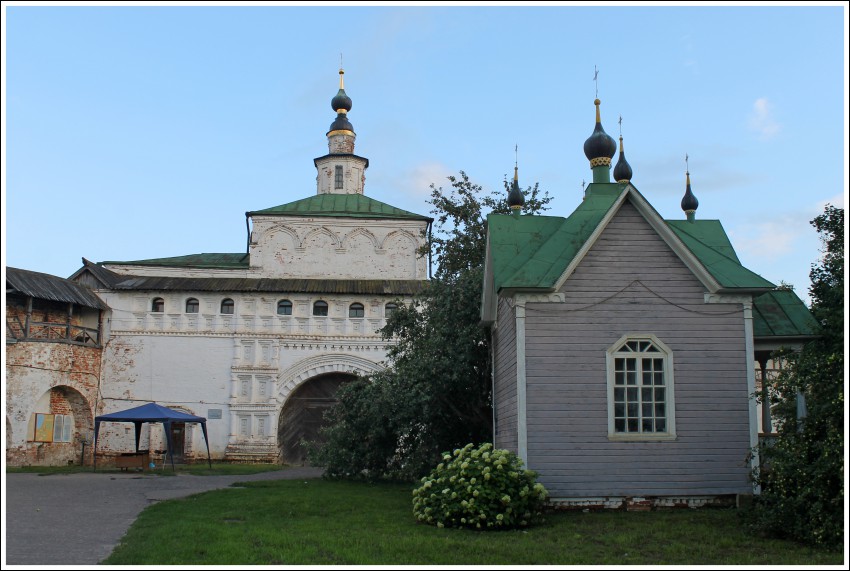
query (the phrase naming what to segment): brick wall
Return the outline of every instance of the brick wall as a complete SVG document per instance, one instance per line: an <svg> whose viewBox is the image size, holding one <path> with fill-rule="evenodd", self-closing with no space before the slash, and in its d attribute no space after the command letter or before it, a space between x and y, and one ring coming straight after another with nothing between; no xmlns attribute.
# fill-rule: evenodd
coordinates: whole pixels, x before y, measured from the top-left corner
<svg viewBox="0 0 850 571"><path fill-rule="evenodd" d="M61 465L80 462L81 446L78 438L93 432L94 409L101 370L102 349L59 342L19 342L6 345L6 409L7 429L6 458L8 465ZM71 442L42 443L31 441L30 427L34 412L70 415L75 419ZM36 410L37 403L47 397L50 410ZM86 448L86 464L91 462L90 448Z"/></svg>

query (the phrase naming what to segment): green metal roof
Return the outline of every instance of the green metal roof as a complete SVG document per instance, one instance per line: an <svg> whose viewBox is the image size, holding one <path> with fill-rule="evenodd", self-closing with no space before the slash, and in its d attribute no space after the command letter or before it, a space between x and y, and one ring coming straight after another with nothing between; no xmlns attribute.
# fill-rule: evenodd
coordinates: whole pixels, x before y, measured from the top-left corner
<svg viewBox="0 0 850 571"><path fill-rule="evenodd" d="M742 266L719 220L696 220L692 222L685 220L670 220L666 223L720 285L723 288L738 288L749 289L774 288L774 284Z"/></svg>
<svg viewBox="0 0 850 571"><path fill-rule="evenodd" d="M569 217L490 215L488 221L490 256L493 271L495 292L504 288L527 289L551 289L622 194L626 186L615 183L594 183L589 186L584 200ZM775 288L774 284L742 266L720 222L716 220L700 220L692 222L678 220L665 222L672 232L678 237L723 289L756 289Z"/></svg>
<svg viewBox="0 0 850 571"><path fill-rule="evenodd" d="M755 298L753 304L753 329L754 337L798 337L815 336L820 334L820 328L815 318L804 304L792 290L773 290Z"/></svg>
<svg viewBox="0 0 850 571"><path fill-rule="evenodd" d="M275 215L317 217L321 216L328 217L407 219L430 221L434 219L406 211L365 196L360 194L321 194L267 209L246 213L250 216L255 215Z"/></svg>
<svg viewBox="0 0 850 571"><path fill-rule="evenodd" d="M552 288L567 267L619 197L624 187L613 183L597 183L579 206L568 218L545 216L488 215L488 229L490 237L490 254L493 267L495 291L505 288L538 289Z"/></svg>
<svg viewBox="0 0 850 571"><path fill-rule="evenodd" d="M249 267L249 253L203 253L182 256L163 258L132 261L109 261L99 262L99 265L119 265L152 266L183 267L190 268L209 268L236 269Z"/></svg>

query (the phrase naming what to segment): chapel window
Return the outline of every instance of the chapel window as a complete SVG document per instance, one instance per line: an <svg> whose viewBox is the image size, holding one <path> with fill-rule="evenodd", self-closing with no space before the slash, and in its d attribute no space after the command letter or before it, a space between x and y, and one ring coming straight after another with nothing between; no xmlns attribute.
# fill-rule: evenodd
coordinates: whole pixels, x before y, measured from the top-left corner
<svg viewBox="0 0 850 571"><path fill-rule="evenodd" d="M186 313L199 313L199 303L198 299L194 298L189 298L186 302Z"/></svg>
<svg viewBox="0 0 850 571"><path fill-rule="evenodd" d="M164 302L163 298L156 297L152 300L151 311L154 312L160 313L164 312Z"/></svg>
<svg viewBox="0 0 850 571"><path fill-rule="evenodd" d="M609 438L641 439L675 438L674 422L672 352L652 335L645 337L627 337L620 340L607 352L609 404Z"/></svg>

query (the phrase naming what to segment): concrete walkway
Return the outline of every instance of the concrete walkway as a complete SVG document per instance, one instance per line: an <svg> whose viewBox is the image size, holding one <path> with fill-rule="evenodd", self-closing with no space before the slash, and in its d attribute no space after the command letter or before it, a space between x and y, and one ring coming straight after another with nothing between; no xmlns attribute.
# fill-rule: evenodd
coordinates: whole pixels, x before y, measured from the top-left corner
<svg viewBox="0 0 850 571"><path fill-rule="evenodd" d="M8 565L95 565L108 556L144 508L156 501L178 498L210 490L228 487L235 482L278 479L304 479L320 477L323 469L307 467L293 467L282 470L242 476L195 476L182 474L175 476L160 476L141 473L80 473L43 476L27 473L4 474L5 496L5 546L4 568Z"/></svg>

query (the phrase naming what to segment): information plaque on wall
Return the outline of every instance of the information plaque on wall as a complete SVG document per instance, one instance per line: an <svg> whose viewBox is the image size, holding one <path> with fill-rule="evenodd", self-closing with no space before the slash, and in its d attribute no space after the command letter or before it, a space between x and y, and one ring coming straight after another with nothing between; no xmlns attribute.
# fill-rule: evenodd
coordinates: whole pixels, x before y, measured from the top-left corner
<svg viewBox="0 0 850 571"><path fill-rule="evenodd" d="M220 409L208 409L207 419L221 419L222 417L222 410Z"/></svg>

